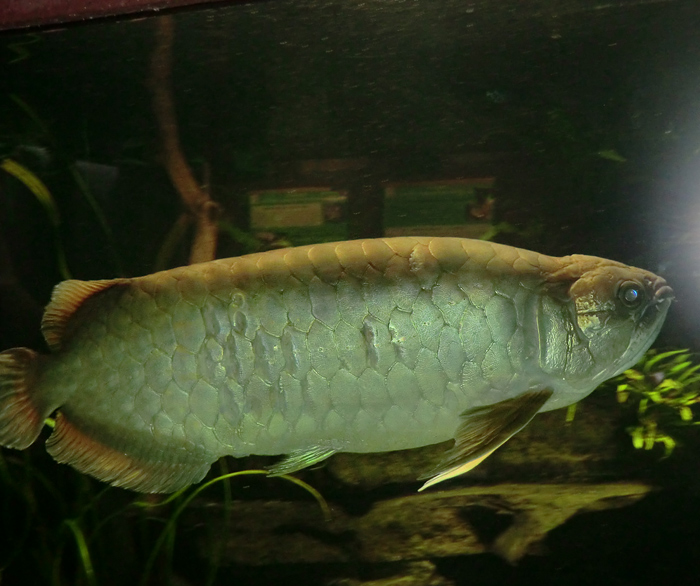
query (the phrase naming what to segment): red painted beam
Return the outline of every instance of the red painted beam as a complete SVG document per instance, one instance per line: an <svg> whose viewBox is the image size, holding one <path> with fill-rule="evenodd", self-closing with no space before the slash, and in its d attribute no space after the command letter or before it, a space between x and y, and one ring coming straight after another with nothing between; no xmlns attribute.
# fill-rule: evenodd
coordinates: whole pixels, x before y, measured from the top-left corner
<svg viewBox="0 0 700 586"><path fill-rule="evenodd" d="M142 13L149 14L166 9L206 3L212 4L225 0L0 0L0 30L8 30L40 26L44 27L58 25L69 22L87 20L104 17Z"/></svg>

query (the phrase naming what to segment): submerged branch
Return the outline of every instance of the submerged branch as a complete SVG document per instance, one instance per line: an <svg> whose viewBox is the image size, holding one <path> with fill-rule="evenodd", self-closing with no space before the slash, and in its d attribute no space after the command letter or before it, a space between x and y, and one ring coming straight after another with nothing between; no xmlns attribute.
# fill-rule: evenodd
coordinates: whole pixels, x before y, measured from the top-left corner
<svg viewBox="0 0 700 586"><path fill-rule="evenodd" d="M149 85L152 94L153 106L160 130L163 161L169 175L195 225L195 233L189 260L190 264L215 259L218 232L216 222L219 210L218 204L209 198L209 194L199 186L182 152L179 141L176 113L171 91L172 49L174 34L174 22L171 16L157 18L156 43L152 57Z"/></svg>

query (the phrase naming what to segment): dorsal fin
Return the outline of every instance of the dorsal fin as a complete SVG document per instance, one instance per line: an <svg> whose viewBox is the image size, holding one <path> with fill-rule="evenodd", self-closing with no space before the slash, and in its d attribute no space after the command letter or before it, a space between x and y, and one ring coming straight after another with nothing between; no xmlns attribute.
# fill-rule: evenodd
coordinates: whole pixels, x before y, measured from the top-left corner
<svg viewBox="0 0 700 586"><path fill-rule="evenodd" d="M50 348L55 351L60 349L67 323L76 310L92 295L118 284L124 283L126 279L114 279L110 280L97 280L91 281L69 280L60 283L54 288L50 301L45 310L42 320L41 329L45 339Z"/></svg>

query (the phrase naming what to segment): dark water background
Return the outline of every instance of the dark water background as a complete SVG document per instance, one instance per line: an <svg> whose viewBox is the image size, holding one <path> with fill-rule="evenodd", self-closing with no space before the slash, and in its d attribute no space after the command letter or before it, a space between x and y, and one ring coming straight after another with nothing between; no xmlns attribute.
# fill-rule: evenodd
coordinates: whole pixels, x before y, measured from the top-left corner
<svg viewBox="0 0 700 586"><path fill-rule="evenodd" d="M698 349L700 322L698 307L700 191L700 2L474 1L280 1L175 13L172 83L182 149L200 182L208 178L212 197L223 205L223 219L253 241L222 233L219 256L238 254L266 244L250 230L246 194L251 189L312 185L340 186L349 192L348 238L383 234L383 191L387 184L494 176L494 222L509 226L495 240L557 255L577 252L613 258L660 272L672 285L678 296L658 345ZM166 236L182 207L161 163L159 137L147 84L156 18L106 21L0 37L0 156L19 161L45 182L62 216L58 232L72 276L89 279L150 273ZM686 456L683 465L668 468L668 487L631 508L577 517L548 536L546 557L528 557L515 569L490 555L440 560L441 573L464 584L692 584L700 568L700 505L697 460ZM20 182L0 171L0 247L20 289L0 289L0 347L41 346L38 322L53 285L60 280L54 229L37 199ZM219 583L274 583L285 575L306 584L325 583L306 568L262 571L243 568L223 571ZM303 171L305 161L361 160L354 172ZM62 517L77 513L66 500L68 511L49 504L44 512L47 551ZM17 495L6 496L8 544L24 526ZM33 574L32 553L21 551L6 571L8 583ZM76 489L52 463L44 463L40 445L32 455L64 492ZM104 215L111 234L105 232L85 195L87 189ZM187 239L176 248L170 264L186 263ZM193 584L204 571L180 561ZM129 558L116 540L111 556ZM71 562L63 563L64 578L71 573Z"/></svg>

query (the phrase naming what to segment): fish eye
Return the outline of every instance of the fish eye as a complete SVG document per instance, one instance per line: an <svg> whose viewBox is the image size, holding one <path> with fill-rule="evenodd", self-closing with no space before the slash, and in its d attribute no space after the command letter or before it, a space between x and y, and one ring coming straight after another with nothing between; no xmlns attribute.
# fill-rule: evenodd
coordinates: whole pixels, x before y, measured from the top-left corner
<svg viewBox="0 0 700 586"><path fill-rule="evenodd" d="M644 291L642 285L633 281L628 281L621 284L618 290L617 296L624 305L631 308L638 307L644 301Z"/></svg>

